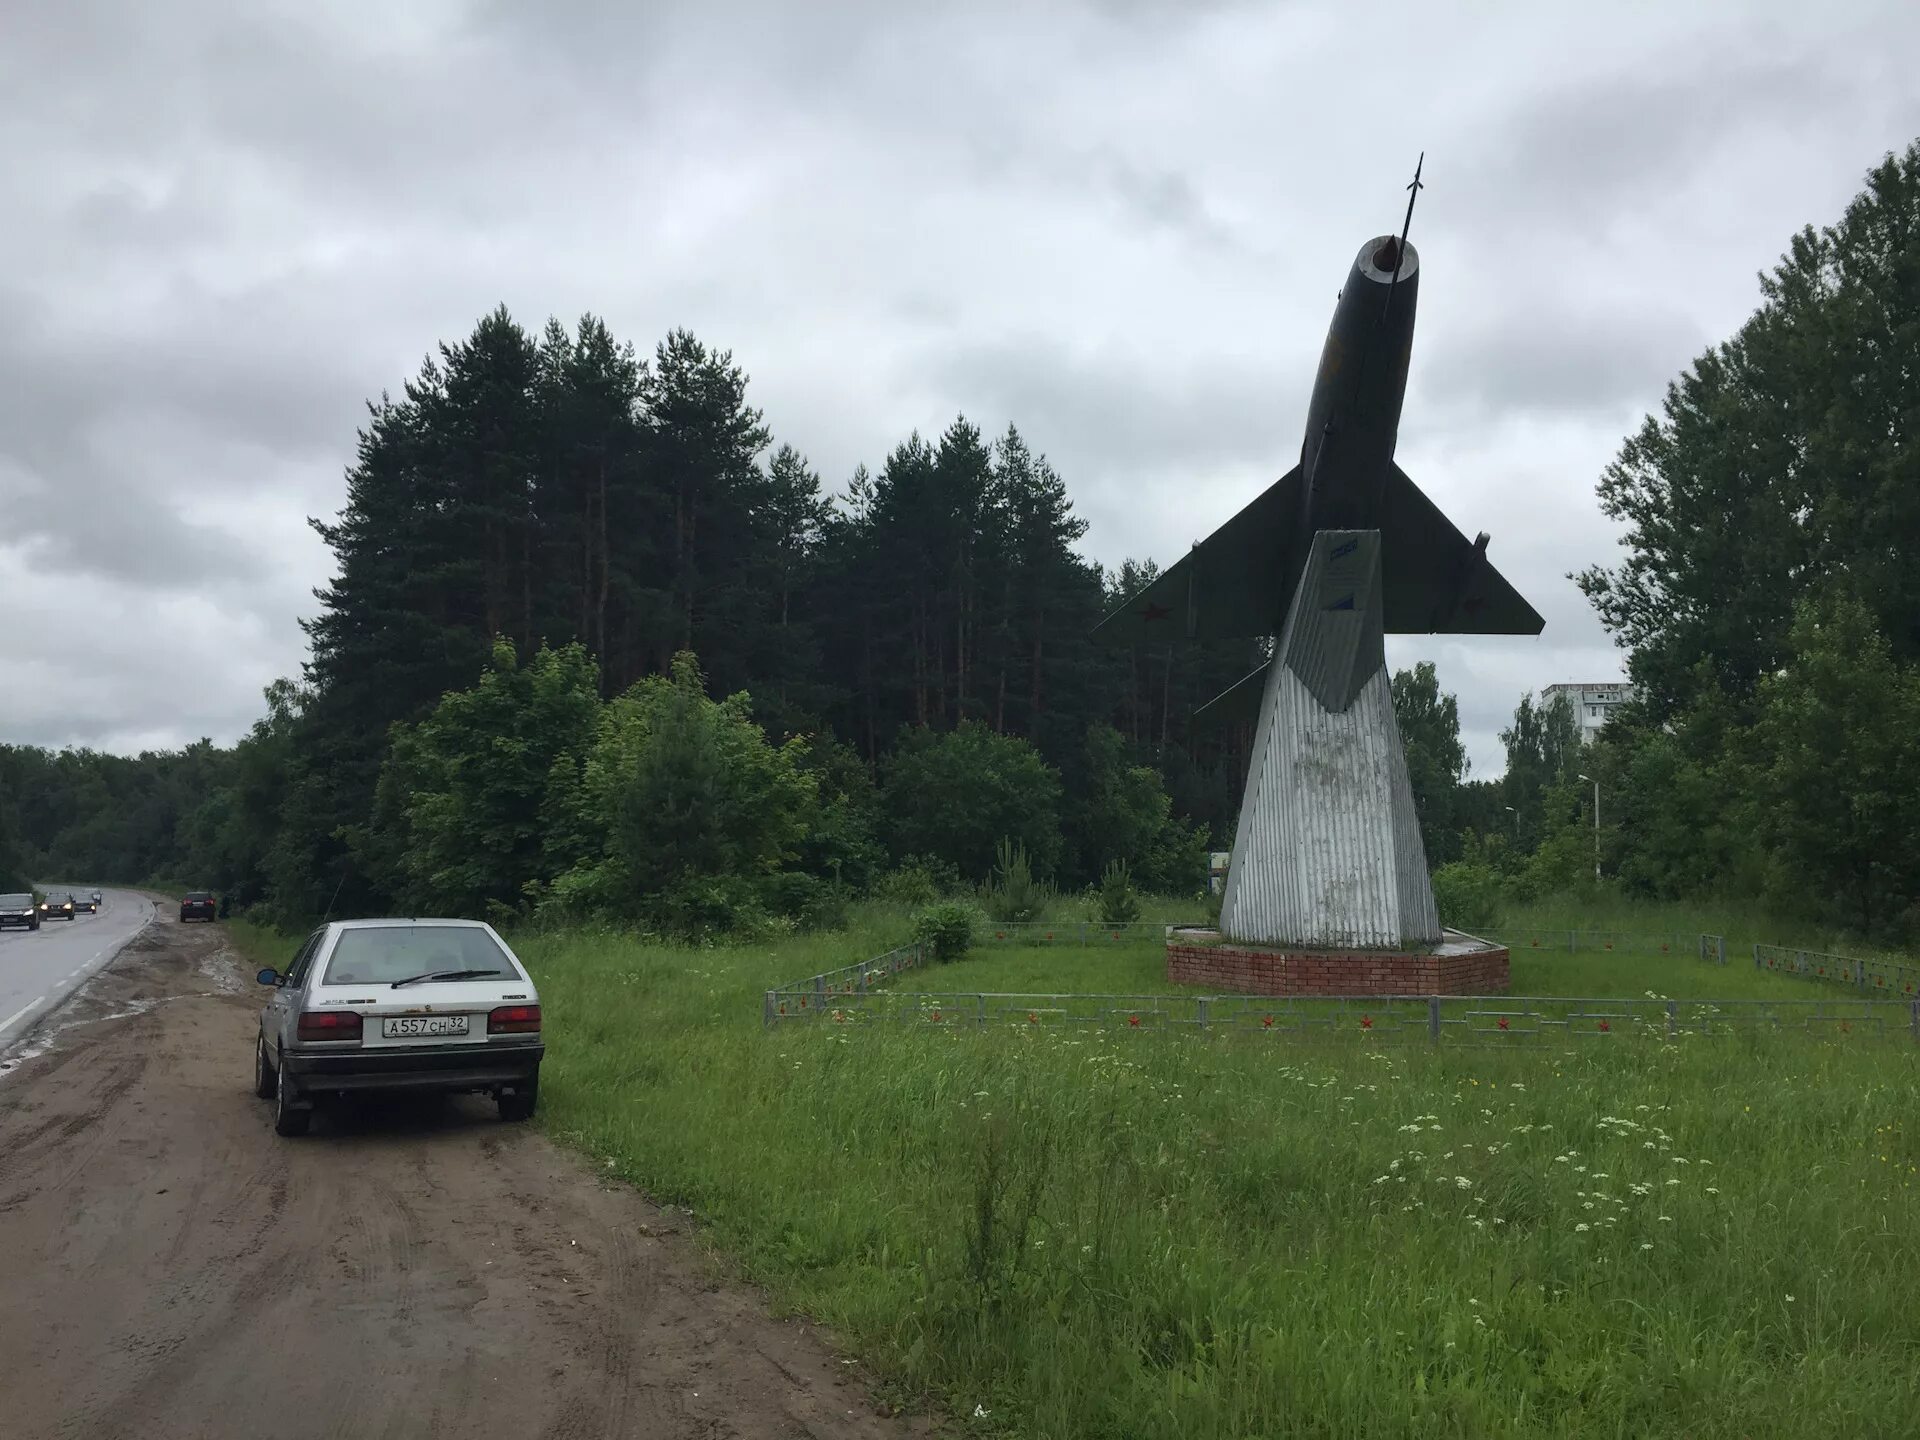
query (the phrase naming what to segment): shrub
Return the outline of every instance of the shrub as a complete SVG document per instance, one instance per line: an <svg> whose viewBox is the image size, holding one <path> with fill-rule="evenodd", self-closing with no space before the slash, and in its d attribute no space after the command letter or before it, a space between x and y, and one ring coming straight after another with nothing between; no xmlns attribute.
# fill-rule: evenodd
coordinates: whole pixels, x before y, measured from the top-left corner
<svg viewBox="0 0 1920 1440"><path fill-rule="evenodd" d="M893 855L933 855L954 865L972 883L979 883L997 837L1014 836L1025 844L1039 873L1050 874L1058 864L1062 844L1059 818L1060 778L1028 740L1000 734L970 719L944 734L924 727L902 731L893 754L883 763L880 813Z"/></svg>
<svg viewBox="0 0 1920 1440"><path fill-rule="evenodd" d="M996 848L996 864L992 877L984 891L983 898L991 918L1004 923L1039 920L1056 895L1052 885L1035 879L1025 846L1022 842L1003 838Z"/></svg>
<svg viewBox="0 0 1920 1440"><path fill-rule="evenodd" d="M1432 885L1439 916L1444 925L1469 930L1488 926L1496 922L1503 897L1502 881L1498 872L1485 865L1469 861L1457 861L1442 866L1432 873Z"/></svg>
<svg viewBox="0 0 1920 1440"><path fill-rule="evenodd" d="M1102 923L1111 926L1125 925L1139 918L1141 911L1139 898L1132 884L1129 867L1124 860L1115 860L1108 863L1103 871L1099 900L1099 912Z"/></svg>
<svg viewBox="0 0 1920 1440"><path fill-rule="evenodd" d="M914 925L914 939L931 947L935 959L946 961L956 960L964 956L971 946L976 913L971 907L960 903L948 902L931 906L920 914Z"/></svg>
<svg viewBox="0 0 1920 1440"><path fill-rule="evenodd" d="M949 863L918 856L908 856L894 869L875 881L870 892L873 899L906 906L923 906L961 890L961 881L957 870Z"/></svg>

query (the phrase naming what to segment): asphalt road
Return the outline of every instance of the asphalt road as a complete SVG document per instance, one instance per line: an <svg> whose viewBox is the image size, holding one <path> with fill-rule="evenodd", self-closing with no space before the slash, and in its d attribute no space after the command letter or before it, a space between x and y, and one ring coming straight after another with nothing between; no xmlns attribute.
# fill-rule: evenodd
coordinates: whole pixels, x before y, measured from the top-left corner
<svg viewBox="0 0 1920 1440"><path fill-rule="evenodd" d="M78 913L72 920L44 920L39 931L12 929L0 931L0 1049L5 1047L106 965L118 949L151 921L155 906L148 898L127 891L102 889L103 907L95 914ZM67 888L83 895L100 886L44 886L52 891Z"/></svg>
<svg viewBox="0 0 1920 1440"><path fill-rule="evenodd" d="M163 901L158 916L0 1065L0 1436L11 1440L407 1440L479 1436L539 1440L916 1440L934 1427L885 1413L868 1396L858 1365L809 1326L770 1318L758 1296L714 1273L683 1210L655 1205L593 1161L548 1142L541 1123L504 1123L486 1098L371 1102L323 1117L310 1137L276 1137L268 1104L252 1096L251 1050L262 994L220 925L184 925ZM129 902L90 922L5 942L10 957L50 938L56 950L123 931L142 913Z"/></svg>

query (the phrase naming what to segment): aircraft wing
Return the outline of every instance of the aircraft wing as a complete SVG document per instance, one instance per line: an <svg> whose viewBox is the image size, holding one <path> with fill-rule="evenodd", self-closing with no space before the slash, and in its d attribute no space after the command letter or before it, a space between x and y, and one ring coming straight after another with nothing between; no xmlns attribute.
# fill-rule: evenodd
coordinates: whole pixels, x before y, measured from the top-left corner
<svg viewBox="0 0 1920 1440"><path fill-rule="evenodd" d="M1099 623L1092 634L1101 641L1124 644L1142 641L1235 638L1272 635L1278 629L1287 600L1284 549L1289 530L1297 523L1301 477L1297 466Z"/></svg>
<svg viewBox="0 0 1920 1440"><path fill-rule="evenodd" d="M1386 633L1537 634L1544 628L1543 618L1486 559L1486 534L1470 543L1405 473L1395 464L1385 497L1381 519L1384 625Z"/></svg>

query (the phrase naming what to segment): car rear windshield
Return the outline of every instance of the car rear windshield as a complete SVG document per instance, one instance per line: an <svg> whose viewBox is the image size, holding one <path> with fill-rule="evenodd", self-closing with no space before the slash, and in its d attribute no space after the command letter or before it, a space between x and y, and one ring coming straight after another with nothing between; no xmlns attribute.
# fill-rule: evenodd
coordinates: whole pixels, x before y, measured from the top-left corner
<svg viewBox="0 0 1920 1440"><path fill-rule="evenodd" d="M7 894L0 896L0 909L19 909L30 908L32 904L32 896L25 894Z"/></svg>
<svg viewBox="0 0 1920 1440"><path fill-rule="evenodd" d="M187 901L194 902L200 902L211 901L213 898L211 892L191 892L185 897Z"/></svg>
<svg viewBox="0 0 1920 1440"><path fill-rule="evenodd" d="M430 973L461 970L498 971L503 978L520 979L508 954L482 929L461 926L411 925L343 929L329 959L323 984L384 983Z"/></svg>

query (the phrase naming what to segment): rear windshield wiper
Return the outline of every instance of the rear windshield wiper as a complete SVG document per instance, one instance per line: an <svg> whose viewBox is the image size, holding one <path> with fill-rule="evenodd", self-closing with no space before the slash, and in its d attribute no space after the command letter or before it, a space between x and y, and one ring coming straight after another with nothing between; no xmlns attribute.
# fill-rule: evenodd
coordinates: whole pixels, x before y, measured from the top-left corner
<svg viewBox="0 0 1920 1440"><path fill-rule="evenodd" d="M505 973L495 969L464 969L447 971L422 973L391 982L390 988L397 988L420 981L435 980L455 980L495 976Z"/></svg>

